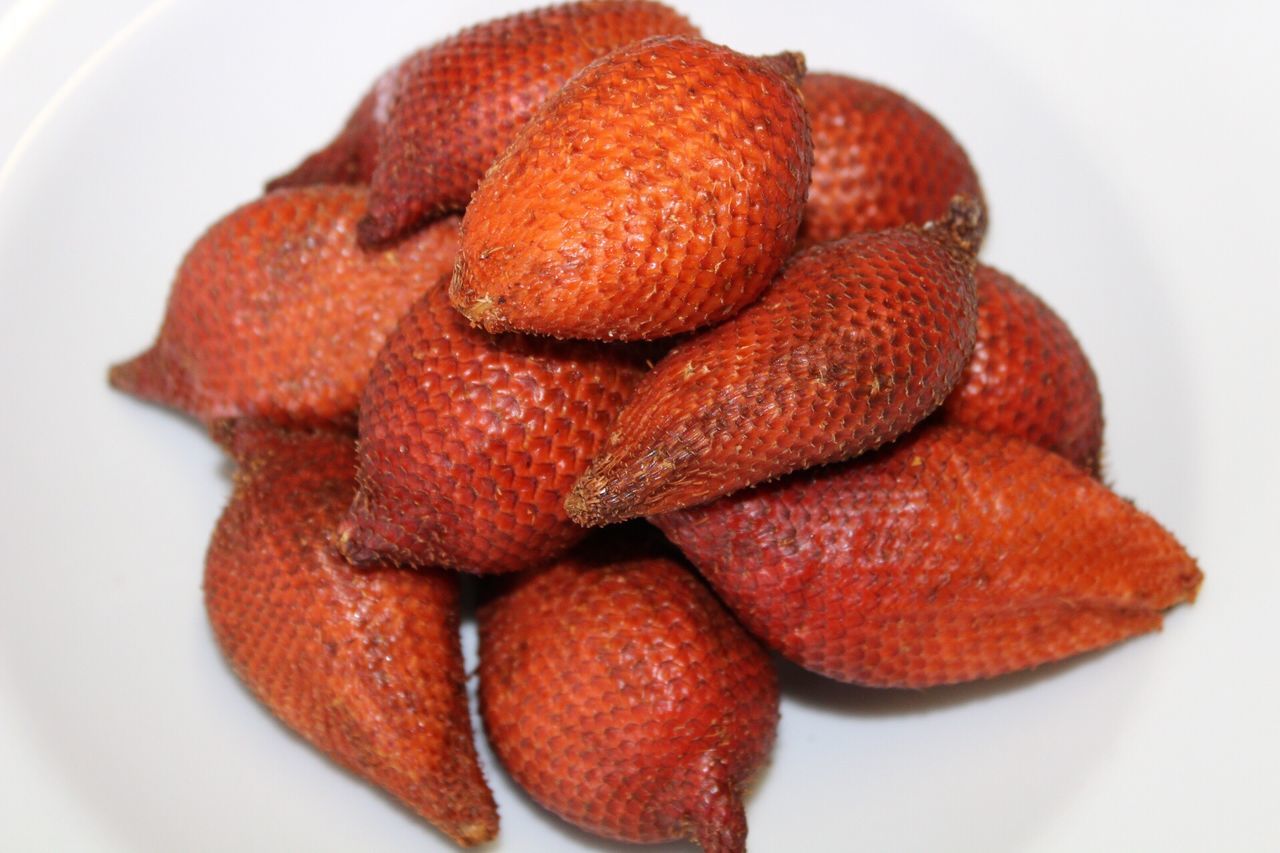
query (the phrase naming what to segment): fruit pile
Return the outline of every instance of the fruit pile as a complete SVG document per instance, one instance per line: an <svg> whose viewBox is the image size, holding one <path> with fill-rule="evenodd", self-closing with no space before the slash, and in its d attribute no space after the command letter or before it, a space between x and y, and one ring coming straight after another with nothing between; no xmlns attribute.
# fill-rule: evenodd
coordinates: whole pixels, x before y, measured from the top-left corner
<svg viewBox="0 0 1280 853"><path fill-rule="evenodd" d="M487 575L479 591L479 704L485 732L506 771L541 805L592 833L641 843L686 837L711 852L744 850L747 828L741 793L771 752L780 698L769 650L833 679L861 685L923 687L997 675L1063 658L1159 628L1164 610L1194 598L1202 574L1173 536L1101 482L1102 410L1096 377L1073 335L1048 306L1008 275L976 261L988 219L979 180L962 148L935 119L896 92L848 76L808 73L799 53L753 58L704 40L684 16L649 0L588 0L483 23L405 58L376 81L336 139L202 235L180 266L156 344L109 374L114 387L196 417L237 462L233 492L208 549L204 594L216 638L235 671L280 718L334 759L394 794L461 845L494 838L498 812L476 757L459 636L459 572Z"/></svg>

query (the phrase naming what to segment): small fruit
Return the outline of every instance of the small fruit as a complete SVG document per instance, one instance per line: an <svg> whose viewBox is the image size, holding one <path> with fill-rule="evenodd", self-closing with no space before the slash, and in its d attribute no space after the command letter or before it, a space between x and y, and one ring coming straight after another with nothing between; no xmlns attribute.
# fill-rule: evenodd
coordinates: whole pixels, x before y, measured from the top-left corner
<svg viewBox="0 0 1280 853"><path fill-rule="evenodd" d="M619 47L649 36L666 33L696 35L698 31L682 16L662 4L645 0L597 0L546 7L477 25L410 56L397 69L386 119L379 134L377 165L373 173L368 214L360 223L359 236L363 245L382 244L405 235L433 216L463 209L485 173L541 103L583 66Z"/></svg>
<svg viewBox="0 0 1280 853"><path fill-rule="evenodd" d="M180 410L207 424L222 418L254 417L282 424L353 424L358 397L386 336L414 300L451 267L457 248L457 219L443 220L390 251L366 253L355 244L354 225L366 202L367 192L359 187L323 186L278 191L241 207L211 227L186 255L175 279L158 339L146 353L110 369L109 380L118 390Z"/></svg>
<svg viewBox="0 0 1280 853"><path fill-rule="evenodd" d="M583 829L611 838L646 843L687 838L716 853L744 850L747 827L741 792L765 759L774 739L778 716L778 689L770 658L691 572L671 558L624 543L567 558L542 571L515 577L512 586L480 608L480 709L489 741L511 777L544 807Z"/></svg>
<svg viewBox="0 0 1280 853"><path fill-rule="evenodd" d="M978 297L978 337L973 356L963 378L938 411L939 418L953 424L1013 435L1057 453L1095 475L1099 474L1103 432L1102 400L1096 377L1082 348L1062 319L1045 302L1009 276L981 263L975 271Z"/></svg>
<svg viewBox="0 0 1280 853"><path fill-rule="evenodd" d="M655 37L618 50L581 71L538 111L484 178L464 216L461 253L450 290L454 304L475 323L492 332L515 330L568 338L637 340L659 338L716 323L738 312L761 293L793 249L813 157L799 85L804 60L795 53L758 60L692 37Z"/></svg>
<svg viewBox="0 0 1280 853"><path fill-rule="evenodd" d="M497 831L497 809L479 767L468 710L460 641L457 578L441 571L416 572L383 566L357 572L330 546L327 536L348 506L354 487L354 447L350 436L325 432L291 432L260 423L221 423L214 432L238 462L233 495L213 535L205 565L205 602L216 640L234 671L276 717L335 761L394 795L464 847L492 839Z"/></svg>
<svg viewBox="0 0 1280 853"><path fill-rule="evenodd" d="M629 348L511 336L494 337L472 327L451 307L444 278L413 307L389 339L372 372L360 407L359 491L341 531L341 548L352 561L391 559L411 565L440 565L478 573L506 572L529 567L560 555L586 534L566 516L562 501L603 441L607 429L646 370L642 359Z"/></svg>
<svg viewBox="0 0 1280 853"><path fill-rule="evenodd" d="M1154 520L1061 457L1016 438L932 423L871 456L838 466L800 472L784 480L701 506L657 517L653 521L680 547L749 629L772 648L806 668L838 680L876 686L919 687L1000 675L1095 649L1161 627L1163 610L1193 600L1202 575L1181 545Z"/></svg>
<svg viewBox="0 0 1280 853"><path fill-rule="evenodd" d="M893 229L817 246L795 256L762 299L733 319L674 348L645 379L611 429L607 443L569 495L566 511L582 525L599 525L697 504L797 469L853 457L900 436L940 405L959 379L972 351L977 328L972 260L966 235L976 220L977 208L959 203L953 217L939 227Z"/></svg>
<svg viewBox="0 0 1280 853"><path fill-rule="evenodd" d="M980 200L985 214L975 236L979 243L987 223L979 179L962 147L938 121L904 96L869 82L837 74L809 74L801 84L812 127L814 165L799 239L802 246L839 239L852 234L932 221L944 215L953 196L962 195Z"/></svg>

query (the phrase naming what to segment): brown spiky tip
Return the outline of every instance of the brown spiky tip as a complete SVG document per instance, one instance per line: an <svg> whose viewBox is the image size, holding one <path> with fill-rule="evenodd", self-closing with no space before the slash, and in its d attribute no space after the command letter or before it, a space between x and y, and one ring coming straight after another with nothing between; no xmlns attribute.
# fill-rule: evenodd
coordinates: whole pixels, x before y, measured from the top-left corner
<svg viewBox="0 0 1280 853"><path fill-rule="evenodd" d="M794 85L798 86L807 71L807 63L803 53L796 51L788 51L759 58L761 62L772 69Z"/></svg>
<svg viewBox="0 0 1280 853"><path fill-rule="evenodd" d="M980 199L967 195L952 196L947 213L939 219L926 223L922 230L937 237L947 245L956 248L975 261L986 227L986 214L985 207Z"/></svg>
<svg viewBox="0 0 1280 853"><path fill-rule="evenodd" d="M645 488L646 481L654 484L662 482L662 478L644 476L619 478L611 469L616 467L606 453L594 462L575 484L564 503L565 512L573 522L584 527L601 527L644 514L643 508L652 496ZM655 469L643 464L642 469L647 472Z"/></svg>
<svg viewBox="0 0 1280 853"><path fill-rule="evenodd" d="M729 781L727 769L721 757L708 755L703 759L702 768L707 774L696 804L693 810L691 839L706 853L745 853L748 828L745 810L740 790Z"/></svg>
<svg viewBox="0 0 1280 853"><path fill-rule="evenodd" d="M108 373L108 384L115 389L145 401L181 410L192 396L191 381L186 371L158 347L153 346L132 359L110 366Z"/></svg>
<svg viewBox="0 0 1280 853"><path fill-rule="evenodd" d="M472 325L493 334L509 331L511 327L501 309L501 303L505 297L495 298L486 294L478 294L471 284L471 278L464 254L459 252L449 285L449 297L454 306Z"/></svg>

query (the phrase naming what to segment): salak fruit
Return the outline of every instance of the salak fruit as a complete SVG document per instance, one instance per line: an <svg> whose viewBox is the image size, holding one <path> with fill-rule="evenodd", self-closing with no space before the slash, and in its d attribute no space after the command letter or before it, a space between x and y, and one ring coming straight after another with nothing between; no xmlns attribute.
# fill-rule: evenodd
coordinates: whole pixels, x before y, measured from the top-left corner
<svg viewBox="0 0 1280 853"><path fill-rule="evenodd" d="M183 411L206 424L222 418L253 417L293 425L336 423L354 426L356 404L376 355L399 318L452 264L458 245L457 218L442 220L391 250L368 253L356 246L354 228L368 193L359 187L328 186L280 190L239 208L210 228L185 256L174 282L156 343L142 355L112 368L108 379L116 389Z"/></svg>
<svg viewBox="0 0 1280 853"><path fill-rule="evenodd" d="M744 787L766 758L775 736L780 696L769 655L738 624L692 572L660 551L635 547L615 536L609 546L575 554L545 569L513 578L511 586L480 608L480 709L489 741L511 777L539 803L571 823L599 835L636 843L687 838L716 853L744 850L747 827L742 798Z"/></svg>
<svg viewBox="0 0 1280 853"><path fill-rule="evenodd" d="M569 516L583 525L600 525L700 503L794 470L849 458L892 440L936 409L956 385L972 352L976 333L976 300L969 230L977 220L977 207L958 202L953 215L936 227L892 229L817 246L796 255L762 299L731 320L675 347L649 374L618 417L601 452L574 487L566 503Z"/></svg>
<svg viewBox="0 0 1280 853"><path fill-rule="evenodd" d="M1062 457L1016 438L932 423L869 457L836 466L800 472L781 481L653 520L699 569L752 633L799 665L838 680L876 686L919 687L995 676L1095 649L1161 627L1163 611L1194 598L1202 575L1183 547L1155 521Z"/></svg>
<svg viewBox="0 0 1280 853"><path fill-rule="evenodd" d="M963 378L939 410L938 417L946 422L1014 435L1058 453L1096 476L1099 472L1103 435L1102 400L1096 376L1082 348L1064 321L1046 303L1008 275L980 263L975 272L978 297L978 330L976 346Z"/></svg>
<svg viewBox="0 0 1280 853"><path fill-rule="evenodd" d="M368 214L360 223L359 236L364 245L381 244L405 235L432 216L464 208L482 177L541 103L583 66L619 47L654 34L695 34L699 32L682 16L663 5L645 0L597 0L542 8L477 25L408 57L393 74L385 121L378 122L377 163L373 173Z"/></svg>
<svg viewBox="0 0 1280 853"><path fill-rule="evenodd" d="M608 428L646 370L643 359L629 348L510 335L494 337L470 326L450 304L444 279L410 310L378 358L361 403L359 425L359 492L341 532L341 548L353 562L390 558L411 565L440 565L483 574L526 568L559 555L586 534L565 515L563 500L602 442Z"/></svg>
<svg viewBox="0 0 1280 853"><path fill-rule="evenodd" d="M354 442L349 435L319 431L287 431L258 422L218 423L213 432L237 460L233 495L214 533L207 556L204 585L206 607L217 643L234 671L277 718L334 760L389 792L464 847L494 838L497 831L497 809L479 767L469 715L459 634L457 576L437 570L418 572L383 566L355 571L332 547L328 537L349 503L354 489Z"/></svg>
<svg viewBox="0 0 1280 853"><path fill-rule="evenodd" d="M808 75L801 85L812 128L814 164L800 235L801 245L826 242L854 234L934 220L944 215L953 196L965 195L981 202L984 216L975 236L979 243L986 225L985 208L979 179L963 149L942 124L909 99L884 87L844 75L817 73Z"/></svg>
<svg viewBox="0 0 1280 853"><path fill-rule="evenodd" d="M492 332L514 330L570 338L635 340L658 338L722 321L755 300L793 250L813 157L799 85L804 60L796 53L758 59L691 37L655 37L616 51L578 73L539 110L486 175L463 217L461 254L450 292L455 304L470 320Z"/></svg>

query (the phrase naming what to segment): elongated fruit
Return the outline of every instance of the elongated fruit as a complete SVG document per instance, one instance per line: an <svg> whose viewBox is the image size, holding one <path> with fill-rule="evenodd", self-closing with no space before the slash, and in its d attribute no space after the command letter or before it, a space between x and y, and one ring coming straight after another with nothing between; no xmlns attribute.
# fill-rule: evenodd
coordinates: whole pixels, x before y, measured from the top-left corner
<svg viewBox="0 0 1280 853"><path fill-rule="evenodd" d="M797 255L761 300L730 321L674 348L648 375L611 430L608 441L566 501L568 514L581 524L597 525L697 504L797 469L852 457L896 438L934 410L954 388L972 352L976 331L973 261L964 235L976 219L976 208L961 205L947 224L928 230L894 229L818 246Z"/></svg>
<svg viewBox="0 0 1280 853"><path fill-rule="evenodd" d="M355 562L388 558L414 565L442 565L479 573L512 571L545 562L562 553L586 534L565 515L563 499L602 443L611 422L646 370L642 359L628 348L533 339L514 335L494 337L470 326L450 305L444 279L410 310L379 357L360 406L359 491L341 531L341 548Z"/></svg>
<svg viewBox="0 0 1280 853"><path fill-rule="evenodd" d="M654 522L683 550L750 630L770 646L804 667L842 681L881 686L920 687L999 675L1094 649L1161 627L1163 611L1194 598L1202 575L1181 545L1154 520L1058 455L1008 436L933 423L866 459L810 471L703 506L657 517Z"/></svg>
<svg viewBox="0 0 1280 853"><path fill-rule="evenodd" d="M238 461L233 495L213 535L205 565L205 602L216 640L234 671L276 717L335 761L394 795L464 847L493 838L497 830L497 809L478 764L468 710L460 646L457 577L437 570L418 572L382 566L356 571L331 547L328 536L347 506L354 488L354 447L350 436L320 431L287 431L258 422L216 425L215 434Z"/></svg>
<svg viewBox="0 0 1280 853"><path fill-rule="evenodd" d="M979 179L962 147L936 119L906 97L876 84L841 74L809 74L801 84L812 127L814 165L799 238L802 245L831 241L853 234L930 221L945 215L952 197L963 195L979 200L984 211L976 237L979 242L987 222Z"/></svg>
<svg viewBox="0 0 1280 853"><path fill-rule="evenodd" d="M981 263L975 271L978 297L978 331L976 347L961 382L940 408L938 417L950 423L1016 436L1054 451L1094 474L1099 474L1103 434L1102 400L1096 377L1081 346L1063 320L1037 296L1009 276Z"/></svg>
<svg viewBox="0 0 1280 853"><path fill-rule="evenodd" d="M483 175L541 103L583 66L619 47L648 36L667 33L697 35L697 30L683 17L664 5L646 0L600 0L547 7L480 24L414 54L398 66L385 122L381 125L368 214L360 225L360 240L368 246L401 237L432 216L464 208Z"/></svg>
<svg viewBox="0 0 1280 853"><path fill-rule="evenodd" d="M119 390L181 410L207 424L221 418L254 417L282 424L353 424L356 405L372 364L387 335L412 302L451 267L457 247L457 219L443 220L390 251L366 253L355 244L354 225L365 203L367 192L357 187L326 186L276 191L239 209L212 226L187 254L175 279L158 339L144 354L110 369L109 382Z"/></svg>
<svg viewBox="0 0 1280 853"><path fill-rule="evenodd" d="M619 50L587 67L545 104L486 175L464 216L462 250L450 292L454 302L472 321L490 331L516 330L572 338L635 340L658 338L715 323L735 314L758 296L793 250L813 155L799 86L804 61L796 53L756 60L693 37L655 37Z"/></svg>
<svg viewBox="0 0 1280 853"><path fill-rule="evenodd" d="M525 575L479 611L481 713L491 745L512 777L540 804L577 826L607 837L642 843L689 837L708 851L743 851L747 827L741 798L745 784L765 760L774 738L778 716L778 688L770 659L691 572L668 556L636 550L623 543L592 554L579 554L536 573Z"/></svg>

